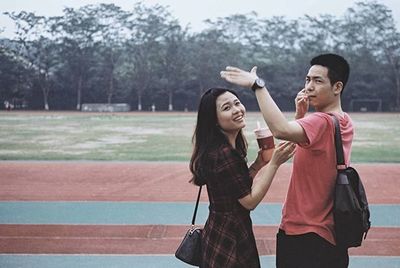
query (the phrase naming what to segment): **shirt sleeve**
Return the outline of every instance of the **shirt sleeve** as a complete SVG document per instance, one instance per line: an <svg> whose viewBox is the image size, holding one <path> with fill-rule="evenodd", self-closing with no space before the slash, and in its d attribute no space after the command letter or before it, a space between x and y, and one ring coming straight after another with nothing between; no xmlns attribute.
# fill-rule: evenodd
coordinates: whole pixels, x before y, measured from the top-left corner
<svg viewBox="0 0 400 268"><path fill-rule="evenodd" d="M332 128L333 124L330 119L330 115L317 112L309 115L303 118L296 120L302 127L306 135L308 141L299 145L304 148L312 147L316 142L318 142L325 133L328 128Z"/></svg>
<svg viewBox="0 0 400 268"><path fill-rule="evenodd" d="M252 180L251 180L246 162L234 148L224 147L219 153L216 169L219 179L223 180L227 188L232 194L235 199L239 199L251 193Z"/></svg>

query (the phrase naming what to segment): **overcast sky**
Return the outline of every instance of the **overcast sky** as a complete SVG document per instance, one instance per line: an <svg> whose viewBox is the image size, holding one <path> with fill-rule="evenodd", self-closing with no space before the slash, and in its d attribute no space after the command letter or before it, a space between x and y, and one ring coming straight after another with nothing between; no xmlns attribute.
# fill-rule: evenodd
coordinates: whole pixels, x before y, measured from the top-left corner
<svg viewBox="0 0 400 268"><path fill-rule="evenodd" d="M358 1L350 0L145 0L149 5L160 4L164 6L169 6L169 10L175 18L179 20L181 26L185 26L189 24L193 31L201 31L204 27L203 21L206 19L214 19L240 13L248 13L252 11L256 11L260 17L284 16L295 19L301 17L306 14L313 16L321 14L330 14L339 17L343 15L346 9L354 5ZM3 31L0 36L11 37L15 29L11 20L1 13L8 11L28 11L33 12L37 15L52 16L61 15L64 7L73 7L78 8L87 4L108 3L112 3L126 10L131 10L134 4L138 0L116 0L112 1L100 0L0 0L0 27ZM377 2L385 5L392 10L398 29L400 29L400 0L377 0Z"/></svg>

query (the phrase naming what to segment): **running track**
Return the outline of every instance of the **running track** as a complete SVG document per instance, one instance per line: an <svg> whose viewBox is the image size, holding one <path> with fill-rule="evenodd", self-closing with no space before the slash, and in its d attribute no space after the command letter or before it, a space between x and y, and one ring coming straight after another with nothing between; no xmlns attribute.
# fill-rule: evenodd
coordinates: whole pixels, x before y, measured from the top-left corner
<svg viewBox="0 0 400 268"><path fill-rule="evenodd" d="M197 188L187 183L190 176L187 163L166 162L44 162L5 161L0 163L0 267L31 267L35 268L58 267L139 267L188 267L174 258L173 254L189 225L197 192ZM372 227L362 247L350 250L351 258L350 267L376 267L385 268L400 267L400 164L355 164L366 187L372 214ZM275 235L280 218L280 209L285 196L291 165L286 163L279 171L264 202L252 214L257 243L263 267L274 267ZM207 198L204 190L197 221L204 224L207 214Z"/></svg>

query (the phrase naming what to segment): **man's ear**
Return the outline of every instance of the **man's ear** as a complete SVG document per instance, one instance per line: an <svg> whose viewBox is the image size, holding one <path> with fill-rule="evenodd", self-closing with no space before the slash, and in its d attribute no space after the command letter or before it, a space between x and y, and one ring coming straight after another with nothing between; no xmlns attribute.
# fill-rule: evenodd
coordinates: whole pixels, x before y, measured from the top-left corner
<svg viewBox="0 0 400 268"><path fill-rule="evenodd" d="M336 95L340 95L343 89L343 82L339 81L337 81L334 85L334 93L335 97Z"/></svg>

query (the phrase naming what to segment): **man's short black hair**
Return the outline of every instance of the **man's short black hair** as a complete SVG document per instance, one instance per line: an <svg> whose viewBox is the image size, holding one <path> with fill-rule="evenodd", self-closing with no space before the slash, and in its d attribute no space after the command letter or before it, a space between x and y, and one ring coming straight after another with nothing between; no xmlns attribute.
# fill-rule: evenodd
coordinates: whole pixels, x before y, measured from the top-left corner
<svg viewBox="0 0 400 268"><path fill-rule="evenodd" d="M343 84L343 90L347 82L350 71L350 67L348 63L343 57L336 54L334 54L328 53L330 54L325 54L319 55L313 58L310 62L311 66L316 65L320 65L325 67L328 68L328 78L330 79L331 85L333 85L340 80Z"/></svg>

